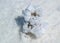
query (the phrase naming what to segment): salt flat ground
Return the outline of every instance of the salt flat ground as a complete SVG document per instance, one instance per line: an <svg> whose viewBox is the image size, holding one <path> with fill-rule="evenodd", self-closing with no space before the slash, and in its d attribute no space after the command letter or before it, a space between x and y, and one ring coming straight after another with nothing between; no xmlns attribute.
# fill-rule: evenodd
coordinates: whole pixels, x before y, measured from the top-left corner
<svg viewBox="0 0 60 43"><path fill-rule="evenodd" d="M42 18L45 21L48 22L49 25L48 30L46 31L46 34L45 34L41 37L39 39L36 39L36 40L32 40L32 42L30 42L30 43L60 43L60 0L0 0L0 43L29 43L29 41L27 41L27 39L23 38L23 42L20 40L20 37L19 37L19 27L17 25L15 21L15 19L17 16L20 16L22 14L22 10L27 7L31 3L34 5L40 6L42 8L42 13L41 14L43 14L43 18ZM29 39L28 40L29 40Z"/></svg>

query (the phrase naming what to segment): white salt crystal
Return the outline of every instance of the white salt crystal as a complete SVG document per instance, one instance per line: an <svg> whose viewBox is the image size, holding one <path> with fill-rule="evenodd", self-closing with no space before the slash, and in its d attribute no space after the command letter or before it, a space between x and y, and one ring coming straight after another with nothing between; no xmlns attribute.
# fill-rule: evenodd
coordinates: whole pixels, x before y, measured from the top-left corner
<svg viewBox="0 0 60 43"><path fill-rule="evenodd" d="M31 17L31 12L33 12L34 13L36 9L32 6L31 5L25 9L24 12L25 12L24 17L26 21L29 21L33 26L32 30L31 28L28 28L28 22L23 26L24 31L25 33L32 32L34 35L35 33L35 35L37 38L41 36L43 35L41 34L43 34L45 29L43 28L45 24L43 24L39 21L41 21L41 20L40 16L34 16L36 17L32 16ZM40 25L42 24L42 26Z"/></svg>

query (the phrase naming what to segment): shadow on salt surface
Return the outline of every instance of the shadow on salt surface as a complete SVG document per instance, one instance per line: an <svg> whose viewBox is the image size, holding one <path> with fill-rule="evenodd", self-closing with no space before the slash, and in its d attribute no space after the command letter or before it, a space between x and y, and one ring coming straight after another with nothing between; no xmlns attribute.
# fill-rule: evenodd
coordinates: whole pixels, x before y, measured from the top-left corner
<svg viewBox="0 0 60 43"><path fill-rule="evenodd" d="M26 23L25 19L24 18L24 17L17 16L19 17L15 18L17 24L20 28L20 32L23 32L23 27L24 23Z"/></svg>
<svg viewBox="0 0 60 43"><path fill-rule="evenodd" d="M21 32L23 33L23 27L24 23L26 23L25 19L23 18L25 17L19 16L16 18L15 19L15 20L20 29L19 28L19 33L20 39L22 39Z"/></svg>

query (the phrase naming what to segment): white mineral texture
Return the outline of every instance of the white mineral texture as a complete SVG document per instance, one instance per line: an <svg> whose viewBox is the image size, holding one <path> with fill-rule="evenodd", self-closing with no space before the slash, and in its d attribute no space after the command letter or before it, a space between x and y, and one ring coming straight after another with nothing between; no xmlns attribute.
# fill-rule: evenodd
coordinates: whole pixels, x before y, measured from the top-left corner
<svg viewBox="0 0 60 43"><path fill-rule="evenodd" d="M36 10L36 8L34 8L33 6L30 5L29 7L26 8L24 11L24 13L23 13L24 17L27 22L27 23L25 23L25 25L23 26L24 31L23 31L24 33L28 33L30 32L33 33L37 38L43 35L45 32L46 29L44 28L44 25L46 27L46 25L49 25L47 23L44 22L44 23L41 22L42 20L41 20L41 16L40 16L41 14L37 12L40 12L40 9L39 10ZM37 9L38 9L38 8ZM28 26L29 25L29 26Z"/></svg>

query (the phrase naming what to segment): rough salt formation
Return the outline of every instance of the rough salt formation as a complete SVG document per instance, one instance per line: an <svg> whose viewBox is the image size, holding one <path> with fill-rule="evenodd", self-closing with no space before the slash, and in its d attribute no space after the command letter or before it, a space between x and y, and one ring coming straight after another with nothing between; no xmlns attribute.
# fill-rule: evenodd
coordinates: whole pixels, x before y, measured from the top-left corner
<svg viewBox="0 0 60 43"><path fill-rule="evenodd" d="M27 35L33 38L37 38L43 35L42 34L46 33L44 32L46 29L44 28L44 25L46 25L47 23L43 23L41 22L42 20L41 20L41 14L40 13L38 13L38 10L31 5L24 10L23 10L23 16L25 18L26 22L23 27L24 30L23 31ZM39 9L40 10L40 9ZM40 12L40 11L39 11Z"/></svg>

